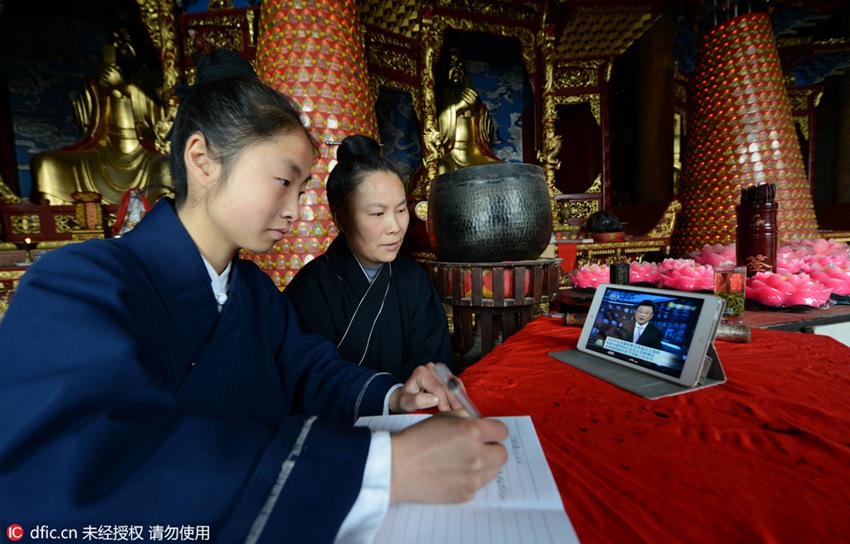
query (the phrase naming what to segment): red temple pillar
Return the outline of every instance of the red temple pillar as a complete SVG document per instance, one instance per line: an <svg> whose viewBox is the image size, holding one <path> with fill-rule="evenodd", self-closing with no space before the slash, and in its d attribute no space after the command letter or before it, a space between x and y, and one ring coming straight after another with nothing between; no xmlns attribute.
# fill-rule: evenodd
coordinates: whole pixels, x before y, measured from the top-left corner
<svg viewBox="0 0 850 544"><path fill-rule="evenodd" d="M708 32L699 43L697 68L690 91L684 168L678 197L684 206L678 217L673 242L674 252L681 255L701 249L705 244L731 243L736 241L736 206L740 201L741 188L762 183L775 183L777 192L779 237L781 241L817 236L817 226L812 198L792 117L770 19L766 13L753 13L728 20Z"/></svg>
<svg viewBox="0 0 850 544"><path fill-rule="evenodd" d="M362 40L354 0L266 0L262 4L256 64L258 76L269 85L291 96L302 107L304 123L319 142L341 142L347 135L364 134L378 138L377 124ZM313 177L302 200L301 216L291 233L266 254L257 254L250 256L282 288L302 266L325 251L338 232L331 219L325 189L327 174L335 164L336 145L324 143L321 148L321 157L314 166Z"/></svg>

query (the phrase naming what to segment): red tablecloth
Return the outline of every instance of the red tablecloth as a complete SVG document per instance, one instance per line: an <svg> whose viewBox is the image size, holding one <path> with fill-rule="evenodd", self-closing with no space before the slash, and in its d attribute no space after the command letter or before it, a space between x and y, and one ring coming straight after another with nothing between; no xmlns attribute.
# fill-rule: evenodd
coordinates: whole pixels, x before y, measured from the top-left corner
<svg viewBox="0 0 850 544"><path fill-rule="evenodd" d="M686 542L801 542L850 542L850 349L827 336L754 329L751 344L715 343L729 382L718 386L652 401L620 389L548 356L548 352L575 348L580 330L541 316L461 374L472 398L485 415L531 415L568 512L581 542Z"/></svg>

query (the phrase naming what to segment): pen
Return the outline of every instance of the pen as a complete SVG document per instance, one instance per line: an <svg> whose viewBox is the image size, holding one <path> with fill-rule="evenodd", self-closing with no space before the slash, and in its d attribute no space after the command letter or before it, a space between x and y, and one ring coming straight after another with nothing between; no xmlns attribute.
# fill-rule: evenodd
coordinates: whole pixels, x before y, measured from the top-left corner
<svg viewBox="0 0 850 544"><path fill-rule="evenodd" d="M449 392L453 394L459 401L471 417L476 418L481 418L481 413L474 405L462 386L460 381L449 369L444 363L435 363L435 371L438 377Z"/></svg>

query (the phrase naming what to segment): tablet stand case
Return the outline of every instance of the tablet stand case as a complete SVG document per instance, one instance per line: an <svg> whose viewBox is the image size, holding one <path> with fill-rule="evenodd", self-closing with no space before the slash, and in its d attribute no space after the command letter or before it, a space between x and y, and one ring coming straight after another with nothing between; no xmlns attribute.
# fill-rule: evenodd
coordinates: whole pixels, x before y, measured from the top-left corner
<svg viewBox="0 0 850 544"><path fill-rule="evenodd" d="M645 373L599 358L591 354L576 350L567 350L548 353L549 356L631 392L652 400L668 396L677 395L720 384L726 382L726 377L713 343L708 346L701 373L701 378L695 386L686 387L654 377Z"/></svg>

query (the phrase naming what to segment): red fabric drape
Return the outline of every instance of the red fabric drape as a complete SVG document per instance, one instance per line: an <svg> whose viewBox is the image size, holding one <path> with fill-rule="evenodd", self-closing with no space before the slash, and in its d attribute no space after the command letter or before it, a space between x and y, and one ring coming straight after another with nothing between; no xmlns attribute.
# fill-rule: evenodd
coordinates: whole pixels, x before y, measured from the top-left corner
<svg viewBox="0 0 850 544"><path fill-rule="evenodd" d="M562 326L561 322L541 316L461 374L471 397L485 415L531 415L572 522L582 543L603 542L847 542L850 534L850 349L831 338L809 334L753 329L751 344L715 343L729 382L718 386L652 401L620 389L546 355L550 352L575 348L581 329Z"/></svg>

